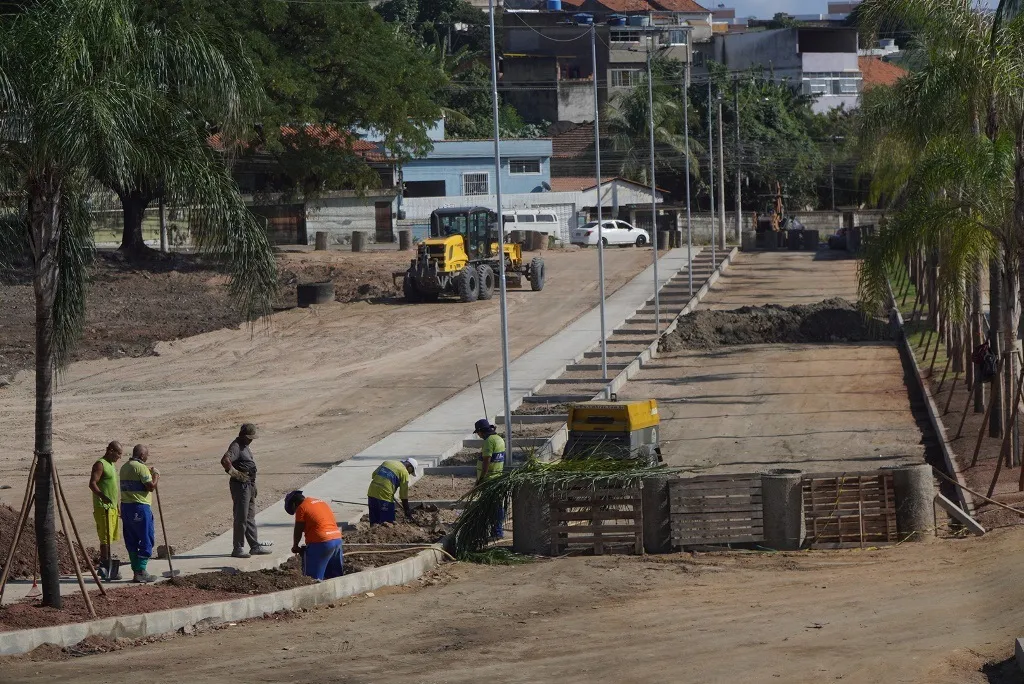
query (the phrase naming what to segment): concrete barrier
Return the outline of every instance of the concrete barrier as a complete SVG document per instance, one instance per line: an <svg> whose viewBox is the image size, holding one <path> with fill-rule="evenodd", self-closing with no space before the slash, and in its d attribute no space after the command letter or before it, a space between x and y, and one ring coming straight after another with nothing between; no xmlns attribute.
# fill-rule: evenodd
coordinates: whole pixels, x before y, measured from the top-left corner
<svg viewBox="0 0 1024 684"><path fill-rule="evenodd" d="M802 547L806 534L803 507L803 494L802 475L799 470L778 470L761 474L764 544L769 548L777 550L796 550Z"/></svg>
<svg viewBox="0 0 1024 684"><path fill-rule="evenodd" d="M897 531L902 541L926 541L935 537L935 516L934 512L935 484L931 466L927 464L903 466L893 468L893 485L896 508L896 517Z"/></svg>
<svg viewBox="0 0 1024 684"><path fill-rule="evenodd" d="M512 504L512 516L514 529L513 540L513 552L531 555L549 555L551 549L550 526L550 505L547 496L538 488L529 484L523 484L514 494Z"/></svg>
<svg viewBox="0 0 1024 684"><path fill-rule="evenodd" d="M239 621L287 610L295 610L327 604L342 598L353 596L387 586L402 585L416 579L439 564L443 556L440 544L431 549L425 550L414 556L392 564L303 587L231 600L139 614L47 627L0 633L0 655L15 655L28 652L46 643L64 647L71 646L90 636L100 636L108 638L139 638L172 632L204 622L212 624Z"/></svg>
<svg viewBox="0 0 1024 684"><path fill-rule="evenodd" d="M643 485L641 491L641 500L643 519L643 544L645 553L667 553L672 551L670 504L669 482L671 478L667 476L656 476L643 479Z"/></svg>

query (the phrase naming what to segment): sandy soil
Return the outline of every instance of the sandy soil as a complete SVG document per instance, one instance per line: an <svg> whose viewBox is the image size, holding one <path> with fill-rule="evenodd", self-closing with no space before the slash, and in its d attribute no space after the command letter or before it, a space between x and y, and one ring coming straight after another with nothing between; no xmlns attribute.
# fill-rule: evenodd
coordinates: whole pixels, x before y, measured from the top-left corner
<svg viewBox="0 0 1024 684"><path fill-rule="evenodd" d="M866 470L902 462L920 462L924 454L920 433L912 413L898 351L892 343L862 343L854 344L791 344L722 346L707 350L686 350L660 354L619 392L620 399L657 397L661 413L663 452L667 463L708 472L753 472L778 464L809 471ZM809 253L764 252L741 255L700 307L719 310L766 303L785 305L808 304L836 296L856 301L856 261L815 258Z"/></svg>
<svg viewBox="0 0 1024 684"><path fill-rule="evenodd" d="M453 565L410 587L376 591L375 597L349 600L346 605L282 622L254 621L202 638L180 638L73 662L32 662L28 657L4 662L5 681L135 682L140 661L152 672L172 672L180 681L341 681L357 684L380 681L383 661L389 682L710 682L826 682L956 684L1024 682L1006 662L1024 623L1019 611L1005 609L1024 603L1024 587L1009 568L1019 565L1024 547L1024 530L1004 530L983 538L847 552L681 554L653 557L568 558L512 567ZM430 629L424 629L423 616L431 616Z"/></svg>
<svg viewBox="0 0 1024 684"><path fill-rule="evenodd" d="M427 475L420 478L410 489L409 493L410 501L438 501L455 500L471 490L475 484L475 477L460 477Z"/></svg>
<svg viewBox="0 0 1024 684"><path fill-rule="evenodd" d="M263 432L253 447L259 467L259 503L267 505L476 381L474 363L486 374L499 368L499 311L496 301L410 305L365 301L280 312L264 327L221 330L155 346L156 357L78 362L69 367L55 397L55 449L73 510L81 521L88 521L89 502L86 484L89 466L110 439L151 445L151 461L161 469L164 510L174 546L187 549L225 530L230 523L229 487L217 462L243 421L256 422ZM597 304L596 269L592 252L547 253L548 281L543 292L513 291L509 297L511 352L518 357ZM31 456L33 416L32 383L28 373L20 373L13 384L0 390L0 411L6 428L0 436L0 484L13 486L0 492L0 502L16 505ZM606 288L611 293L650 263L651 250L614 250L606 256ZM331 258L348 259L351 255L330 252Z"/></svg>

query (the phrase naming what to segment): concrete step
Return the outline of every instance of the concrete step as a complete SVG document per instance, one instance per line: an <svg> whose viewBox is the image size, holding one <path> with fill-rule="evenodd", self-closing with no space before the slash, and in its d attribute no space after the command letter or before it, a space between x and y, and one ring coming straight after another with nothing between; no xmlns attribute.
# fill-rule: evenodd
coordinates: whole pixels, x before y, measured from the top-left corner
<svg viewBox="0 0 1024 684"><path fill-rule="evenodd" d="M551 395L530 395L523 398L523 403L538 404L554 404L590 401L598 392L591 394L573 394Z"/></svg>
<svg viewBox="0 0 1024 684"><path fill-rule="evenodd" d="M609 378L557 378L547 380L546 385L577 385L600 384L606 384L612 380ZM598 371L601 369L598 366Z"/></svg>
<svg viewBox="0 0 1024 684"><path fill-rule="evenodd" d="M582 364L574 364L566 366L566 372L589 371L602 371L601 363L584 363ZM628 367L629 363L609 362L607 365L608 370L622 370ZM596 358L600 359L600 353L598 353Z"/></svg>
<svg viewBox="0 0 1024 684"><path fill-rule="evenodd" d="M515 448L538 448L545 445L550 439L550 437L516 437L513 431L513 439ZM483 440L474 438L463 440L463 448L472 449L480 449L483 445ZM552 433L556 432L553 429Z"/></svg>
<svg viewBox="0 0 1024 684"><path fill-rule="evenodd" d="M609 359L613 358L618 359L627 358L631 359L638 355L639 352L617 350L607 349L607 356ZM601 359L601 352L599 348L597 351L589 351L584 353L584 359Z"/></svg>
<svg viewBox="0 0 1024 684"><path fill-rule="evenodd" d="M658 333L653 326L649 328L645 327L644 328L630 329L622 329L614 331L611 335L617 335L623 337L628 337L645 336L649 337Z"/></svg>
<svg viewBox="0 0 1024 684"><path fill-rule="evenodd" d="M519 424L524 425L528 424L563 423L568 420L568 414L551 414L545 415L542 414L538 415L513 415L512 420L513 425ZM496 417L496 425L505 425L505 415L500 415Z"/></svg>

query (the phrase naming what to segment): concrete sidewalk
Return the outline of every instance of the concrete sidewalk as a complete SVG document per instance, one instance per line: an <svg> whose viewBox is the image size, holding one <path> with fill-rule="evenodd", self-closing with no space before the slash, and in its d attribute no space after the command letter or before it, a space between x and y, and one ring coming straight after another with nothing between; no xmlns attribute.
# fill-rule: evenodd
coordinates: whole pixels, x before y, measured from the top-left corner
<svg viewBox="0 0 1024 684"><path fill-rule="evenodd" d="M306 494L329 501L333 499L362 503L373 470L385 459L415 457L423 467L431 467L462 449L462 440L471 436L473 422L482 416L480 389L474 384L348 460L335 466L302 488ZM527 395L600 342L600 311L596 307L559 332L513 361L509 366L511 402L513 411ZM273 541L272 554L243 559L231 559L232 535L230 530L202 545L173 559L175 570L189 574L233 568L248 570L276 567L290 556L293 518L283 511L283 501L277 501L257 515L261 541ZM652 264L606 299L606 327L609 334L645 305L654 292ZM688 266L687 249L672 249L659 259L659 288ZM500 370L482 379L487 407L503 412L503 375ZM366 511L366 505L333 504L337 520L355 524ZM10 581L4 595L5 603L25 597L32 582ZM166 560L150 561L150 572L159 575L168 569ZM62 581L62 594L78 590L77 581ZM130 577L130 569L125 568L121 575ZM495 339L495 354L501 354ZM694 248L694 257L702 250Z"/></svg>

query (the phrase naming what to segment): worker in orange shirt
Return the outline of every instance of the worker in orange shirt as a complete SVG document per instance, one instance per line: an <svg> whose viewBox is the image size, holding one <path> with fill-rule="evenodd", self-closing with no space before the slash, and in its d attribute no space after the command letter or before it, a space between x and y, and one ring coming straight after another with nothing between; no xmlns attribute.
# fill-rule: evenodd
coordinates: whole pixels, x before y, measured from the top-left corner
<svg viewBox="0 0 1024 684"><path fill-rule="evenodd" d="M334 514L328 503L311 497L305 497L302 491L296 490L289 493L285 498L285 508L287 513L295 517L292 552L302 555L303 573L316 580L330 579L340 577L343 573L342 533L336 522ZM304 535L307 546L299 547Z"/></svg>

